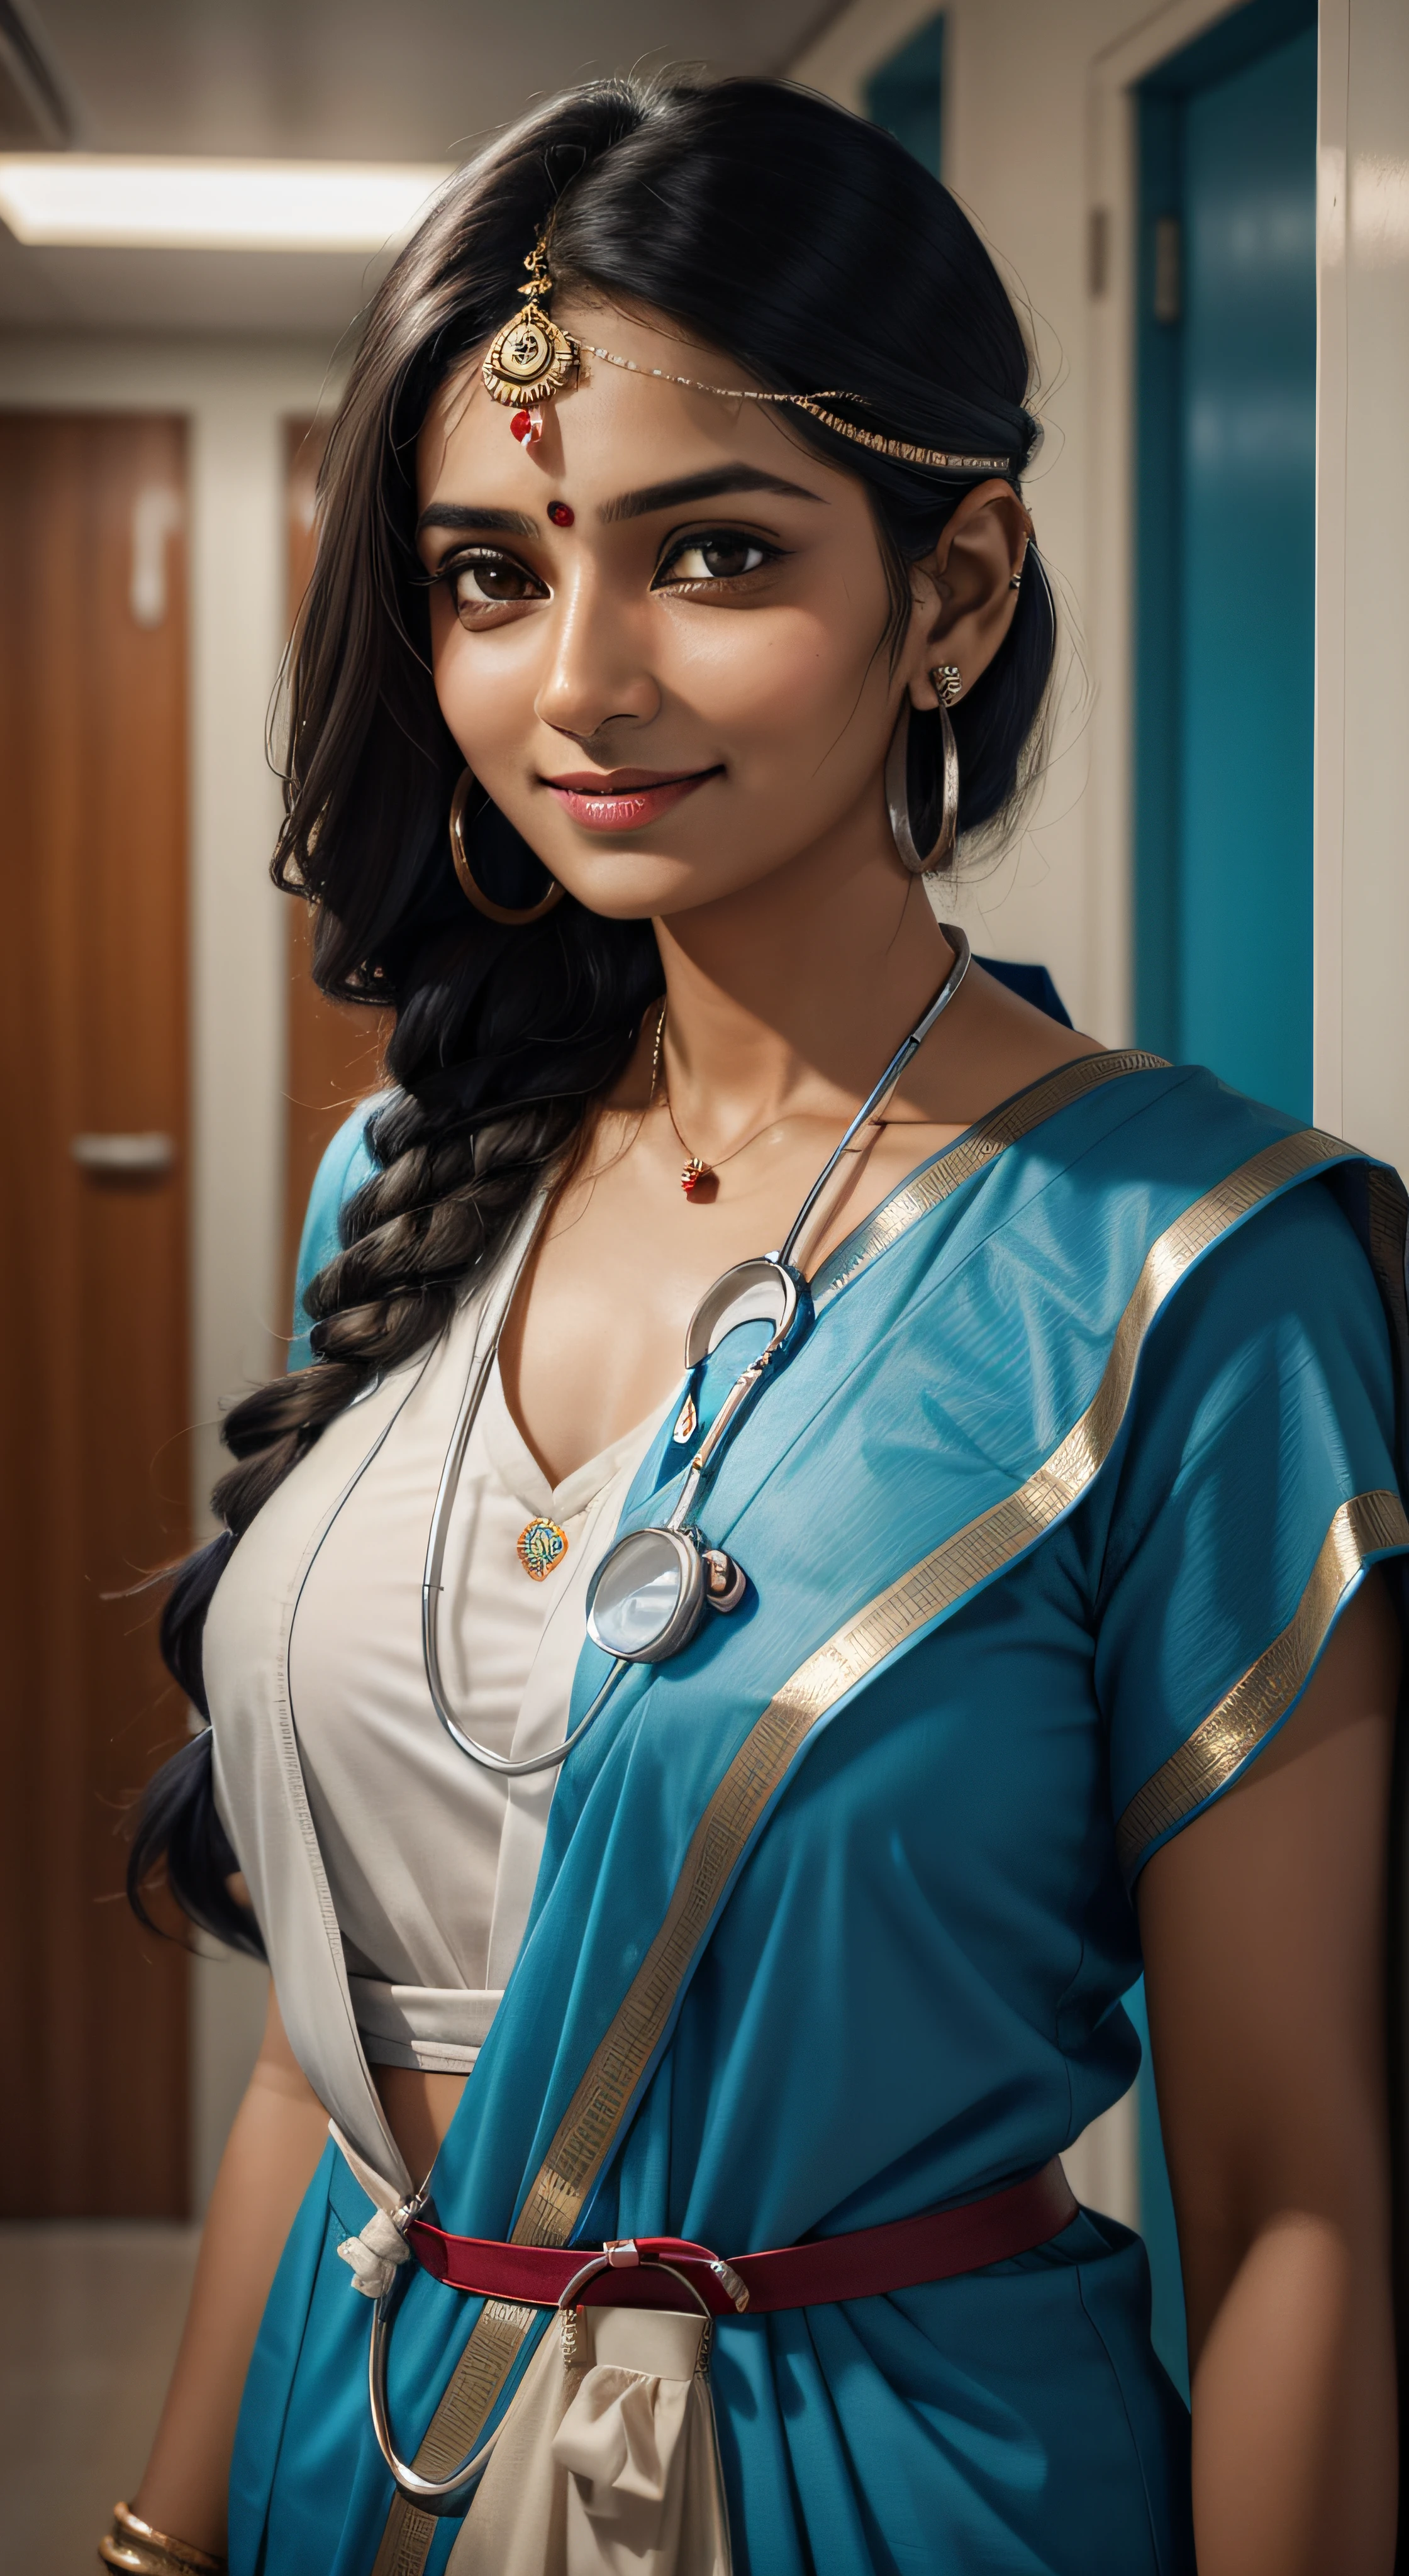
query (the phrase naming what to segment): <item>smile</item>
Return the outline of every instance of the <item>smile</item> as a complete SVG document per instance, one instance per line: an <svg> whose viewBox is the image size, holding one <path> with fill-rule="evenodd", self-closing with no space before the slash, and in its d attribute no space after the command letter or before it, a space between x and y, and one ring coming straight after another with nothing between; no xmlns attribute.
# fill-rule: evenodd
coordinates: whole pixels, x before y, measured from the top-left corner
<svg viewBox="0 0 1409 2576"><path fill-rule="evenodd" d="M711 778L723 773L718 765L695 773L667 775L627 769L603 775L582 774L544 781L562 808L586 828L608 832L628 831L654 822Z"/></svg>

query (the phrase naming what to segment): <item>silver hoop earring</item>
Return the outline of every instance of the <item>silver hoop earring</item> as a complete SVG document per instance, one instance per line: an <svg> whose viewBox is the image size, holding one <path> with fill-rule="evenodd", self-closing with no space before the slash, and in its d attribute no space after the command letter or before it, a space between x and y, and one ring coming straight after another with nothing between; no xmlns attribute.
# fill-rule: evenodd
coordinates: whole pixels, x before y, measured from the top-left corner
<svg viewBox="0 0 1409 2576"><path fill-rule="evenodd" d="M890 825L897 853L909 874L931 877L951 864L957 842L959 803L959 760L949 709L962 693L963 681L956 665L941 665L928 675L937 692L942 772L939 818L933 839L924 852L917 844L912 823L909 793L909 740L912 709L907 695L893 735L886 762L885 787Z"/></svg>

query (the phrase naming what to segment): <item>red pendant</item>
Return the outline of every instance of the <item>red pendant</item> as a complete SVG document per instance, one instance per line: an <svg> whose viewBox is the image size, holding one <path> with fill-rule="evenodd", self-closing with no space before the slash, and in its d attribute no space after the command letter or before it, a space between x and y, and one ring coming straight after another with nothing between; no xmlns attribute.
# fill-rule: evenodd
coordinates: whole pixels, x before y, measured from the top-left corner
<svg viewBox="0 0 1409 2576"><path fill-rule="evenodd" d="M701 1158L691 1157L681 1171L681 1188L687 1199L694 1195L701 1181L715 1177L710 1168Z"/></svg>
<svg viewBox="0 0 1409 2576"><path fill-rule="evenodd" d="M514 413L510 421L511 432L519 442L531 447L535 445L541 437L543 429L543 414L541 408L536 407L532 409L522 408Z"/></svg>

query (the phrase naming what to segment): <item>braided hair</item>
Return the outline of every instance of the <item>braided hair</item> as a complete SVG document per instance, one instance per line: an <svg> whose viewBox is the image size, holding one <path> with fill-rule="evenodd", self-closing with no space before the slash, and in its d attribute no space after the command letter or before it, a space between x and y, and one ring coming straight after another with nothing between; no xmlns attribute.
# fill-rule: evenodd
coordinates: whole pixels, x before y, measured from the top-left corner
<svg viewBox="0 0 1409 2576"><path fill-rule="evenodd" d="M1035 444L1027 350L1011 302L981 241L953 198L885 133L785 83L609 80L580 87L532 115L449 184L375 296L322 466L317 562L291 651L284 813L272 874L314 906L314 975L328 994L395 1014L386 1065L396 1088L367 1124L373 1173L341 1212L341 1247L307 1291L314 1364L245 1396L222 1426L233 1462L212 1496L222 1532L175 1575L160 1632L167 1665L207 1719L200 1641L209 1600L242 1533L321 1432L377 1374L401 1366L443 1332L466 1285L496 1261L534 1190L566 1169L663 981L649 922L603 920L570 896L533 926L503 928L467 907L451 867L446 818L463 759L441 715L431 678L427 589L415 545L417 436L439 389L516 309L526 253L552 213L555 286L667 314L771 389L854 388L862 418L918 445L1004 456L1016 487ZM961 762L961 830L1001 817L1028 781L1055 647L1052 598L1033 547L1014 617L996 658L952 714ZM215 1812L208 1726L156 1773L137 1812L128 1873L134 1906L159 1863L187 1916L231 1943L258 1951L258 1926L225 1885L238 1865ZM970 481L881 456L804 414L788 413L791 434L868 485L898 629L909 612L909 567L928 555ZM542 883L533 855L493 808L476 845L476 870L506 905L531 901ZM911 722L911 764L935 763L935 717Z"/></svg>

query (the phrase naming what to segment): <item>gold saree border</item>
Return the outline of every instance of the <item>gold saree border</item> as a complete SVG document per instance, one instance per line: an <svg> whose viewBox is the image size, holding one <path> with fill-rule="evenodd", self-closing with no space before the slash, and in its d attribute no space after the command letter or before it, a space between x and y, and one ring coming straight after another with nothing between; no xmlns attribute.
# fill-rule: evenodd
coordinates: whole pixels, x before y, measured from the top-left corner
<svg viewBox="0 0 1409 2576"><path fill-rule="evenodd" d="M487 2301L413 2462L421 2476L445 2478L470 2455L480 2430L497 2400L539 2311L535 2308L492 2299ZM438 2523L398 2492L392 2504L373 2567L372 2576L421 2576Z"/></svg>
<svg viewBox="0 0 1409 2576"><path fill-rule="evenodd" d="M934 1159L862 1222L843 1268L831 1271L824 1262L813 1285L817 1305L825 1303L923 1216L1048 1118L1110 1081L1136 1072L1167 1069L1166 1060L1144 1051L1129 1049L1095 1054L1068 1064L1001 1106Z"/></svg>
<svg viewBox="0 0 1409 2576"><path fill-rule="evenodd" d="M1152 1244L1121 1317L1095 1395L1072 1429L1024 1484L958 1531L871 1600L801 1665L770 1701L716 1787L693 1834L664 1919L614 2018L577 2086L513 2230L512 2241L558 2247L566 2245L669 2020L682 1980L759 1819L813 1728L843 1695L966 1594L1000 1574L1061 1518L1086 1490L1110 1453L1126 1412L1145 1338L1159 1310L1187 1271L1223 1236L1289 1183L1352 1152L1342 1141L1308 1128L1274 1141L1195 1201ZM492 2302L476 2322L414 2464L442 2457L441 2426L454 2414L460 2458L473 2446L537 2313L512 2310L513 2328ZM372 2576L421 2576L435 2524L398 2496L392 2507ZM1101 1065L1114 1071L1161 1060L1127 1056L1084 1059L1070 1074Z"/></svg>
<svg viewBox="0 0 1409 2576"><path fill-rule="evenodd" d="M1409 1546L1409 1517L1397 1492L1374 1490L1344 1502L1334 1513L1293 1617L1219 1703L1127 1804L1117 1826L1118 1853L1127 1880L1132 1882L1154 1842L1183 1821L1228 1783L1289 1712L1305 1685L1340 1610L1370 1556Z"/></svg>

